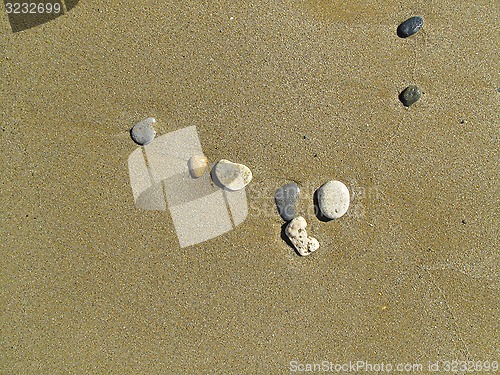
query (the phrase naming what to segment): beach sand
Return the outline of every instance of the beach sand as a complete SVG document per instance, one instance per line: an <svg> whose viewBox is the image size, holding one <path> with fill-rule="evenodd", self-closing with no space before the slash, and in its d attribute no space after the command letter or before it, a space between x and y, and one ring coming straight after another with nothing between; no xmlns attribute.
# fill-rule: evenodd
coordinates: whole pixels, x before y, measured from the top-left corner
<svg viewBox="0 0 500 375"><path fill-rule="evenodd" d="M317 0L283 2L223 1L209 2L103 1L89 0L49 22L13 33L6 13L1 19L2 72L1 151L1 341L0 373L5 374L285 374L315 363L421 364L425 374L429 363L452 361L498 361L499 326L498 183L498 86L498 9L494 1L388 2L380 0L342 4ZM255 176L247 189L248 216L245 222L220 237L181 249L168 211L147 211L135 207L127 163L130 153L137 148L127 132L137 121L155 116L158 136L195 124L205 153L211 162L224 158L247 165ZM275 189L292 180L302 186L300 211L322 247L309 257L300 257L281 237L283 223L272 201ZM330 179L342 180L351 190L351 207L345 216L333 222L317 221L312 210L313 191ZM421 32L404 40L395 35L398 24L415 14L425 18ZM422 99L407 109L398 101L398 94L411 83L423 89Z"/></svg>

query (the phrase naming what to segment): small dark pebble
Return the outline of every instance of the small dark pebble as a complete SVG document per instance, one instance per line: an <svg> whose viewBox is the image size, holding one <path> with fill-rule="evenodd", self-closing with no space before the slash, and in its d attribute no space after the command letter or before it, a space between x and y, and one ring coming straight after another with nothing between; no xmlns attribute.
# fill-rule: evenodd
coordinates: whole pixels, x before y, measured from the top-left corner
<svg viewBox="0 0 500 375"><path fill-rule="evenodd" d="M296 205L299 195L300 190L299 186L295 183L290 183L281 187L276 191L275 196L275 200L280 216L286 221L290 221L296 217L297 218Z"/></svg>
<svg viewBox="0 0 500 375"><path fill-rule="evenodd" d="M404 106L408 107L410 106L419 100L421 96L421 90L415 85L410 85L404 90L403 91L399 96L400 101L402 102Z"/></svg>
<svg viewBox="0 0 500 375"><path fill-rule="evenodd" d="M406 38L414 34L419 31L422 27L423 25L423 21L422 17L418 16L415 16L408 19L399 25L397 29L397 35L402 38Z"/></svg>
<svg viewBox="0 0 500 375"><path fill-rule="evenodd" d="M465 219L461 221L462 224L466 224L467 222Z"/></svg>

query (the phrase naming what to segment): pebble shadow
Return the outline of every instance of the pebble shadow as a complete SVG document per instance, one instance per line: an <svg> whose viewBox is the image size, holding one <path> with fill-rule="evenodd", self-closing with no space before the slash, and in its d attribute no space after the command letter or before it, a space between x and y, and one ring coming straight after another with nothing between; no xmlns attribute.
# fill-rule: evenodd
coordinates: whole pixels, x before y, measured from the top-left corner
<svg viewBox="0 0 500 375"><path fill-rule="evenodd" d="M326 217L322 214L319 208L318 197L318 193L319 189L314 192L313 196L314 212L317 219L323 222L328 222L333 220Z"/></svg>
<svg viewBox="0 0 500 375"><path fill-rule="evenodd" d="M210 175L212 180L214 184L215 185L221 189L228 192L233 192L233 191L224 186L217 177L215 173L215 165L218 163L213 163L215 164L211 165Z"/></svg>
<svg viewBox="0 0 500 375"><path fill-rule="evenodd" d="M300 256L300 255L297 251L292 243L286 234L286 228L288 224L288 222L286 222L282 225L281 230L281 236L282 240L290 246L294 251L296 255Z"/></svg>

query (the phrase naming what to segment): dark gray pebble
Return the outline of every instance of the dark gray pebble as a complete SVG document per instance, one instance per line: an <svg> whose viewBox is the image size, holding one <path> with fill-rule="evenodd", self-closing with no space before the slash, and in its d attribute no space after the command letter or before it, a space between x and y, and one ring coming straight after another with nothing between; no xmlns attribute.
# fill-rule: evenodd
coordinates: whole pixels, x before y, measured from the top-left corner
<svg viewBox="0 0 500 375"><path fill-rule="evenodd" d="M400 101L404 104L404 106L408 107L410 106L420 99L421 95L421 90L415 85L409 85L399 96Z"/></svg>
<svg viewBox="0 0 500 375"><path fill-rule="evenodd" d="M290 183L281 187L276 191L275 196L275 200L280 216L286 221L290 221L298 216L296 210L296 204L298 200L300 190L299 186L295 183Z"/></svg>
<svg viewBox="0 0 500 375"><path fill-rule="evenodd" d="M156 135L156 132L154 128L156 121L154 118L147 118L141 121L135 125L130 131L131 137L134 142L140 145L146 145L153 141Z"/></svg>
<svg viewBox="0 0 500 375"><path fill-rule="evenodd" d="M423 25L423 21L422 17L418 16L415 16L408 19L399 25L397 29L397 35L402 38L406 38L414 34L419 31L422 27Z"/></svg>

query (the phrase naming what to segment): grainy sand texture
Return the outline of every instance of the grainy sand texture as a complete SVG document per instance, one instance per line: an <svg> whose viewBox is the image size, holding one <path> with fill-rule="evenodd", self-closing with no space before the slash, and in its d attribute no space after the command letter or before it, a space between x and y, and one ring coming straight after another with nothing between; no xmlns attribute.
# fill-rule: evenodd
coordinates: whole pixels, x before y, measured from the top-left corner
<svg viewBox="0 0 500 375"><path fill-rule="evenodd" d="M1 37L0 226L0 374L302 374L308 365L383 364L421 364L423 374L436 362L442 372L453 361L499 361L499 114L499 10L497 1L323 1L81 1L61 17L16 32L3 8L0 20ZM169 210L145 210L135 206L128 164L129 155L139 147L130 139L129 128L146 117L155 117L157 137L195 125L204 151L211 163L224 158L250 167L254 178L246 190L248 209L247 219L233 230L204 242L181 248ZM320 249L302 258L282 239L284 222L277 213L273 197L277 188L294 180L302 188L298 211L308 222L308 233L319 240ZM324 222L314 217L313 192L328 180L340 180L351 190L350 210L339 220ZM403 40L395 34L399 24L413 15L422 15L425 24L417 34ZM400 92L413 83L423 91L420 100L406 109L398 99Z"/></svg>

